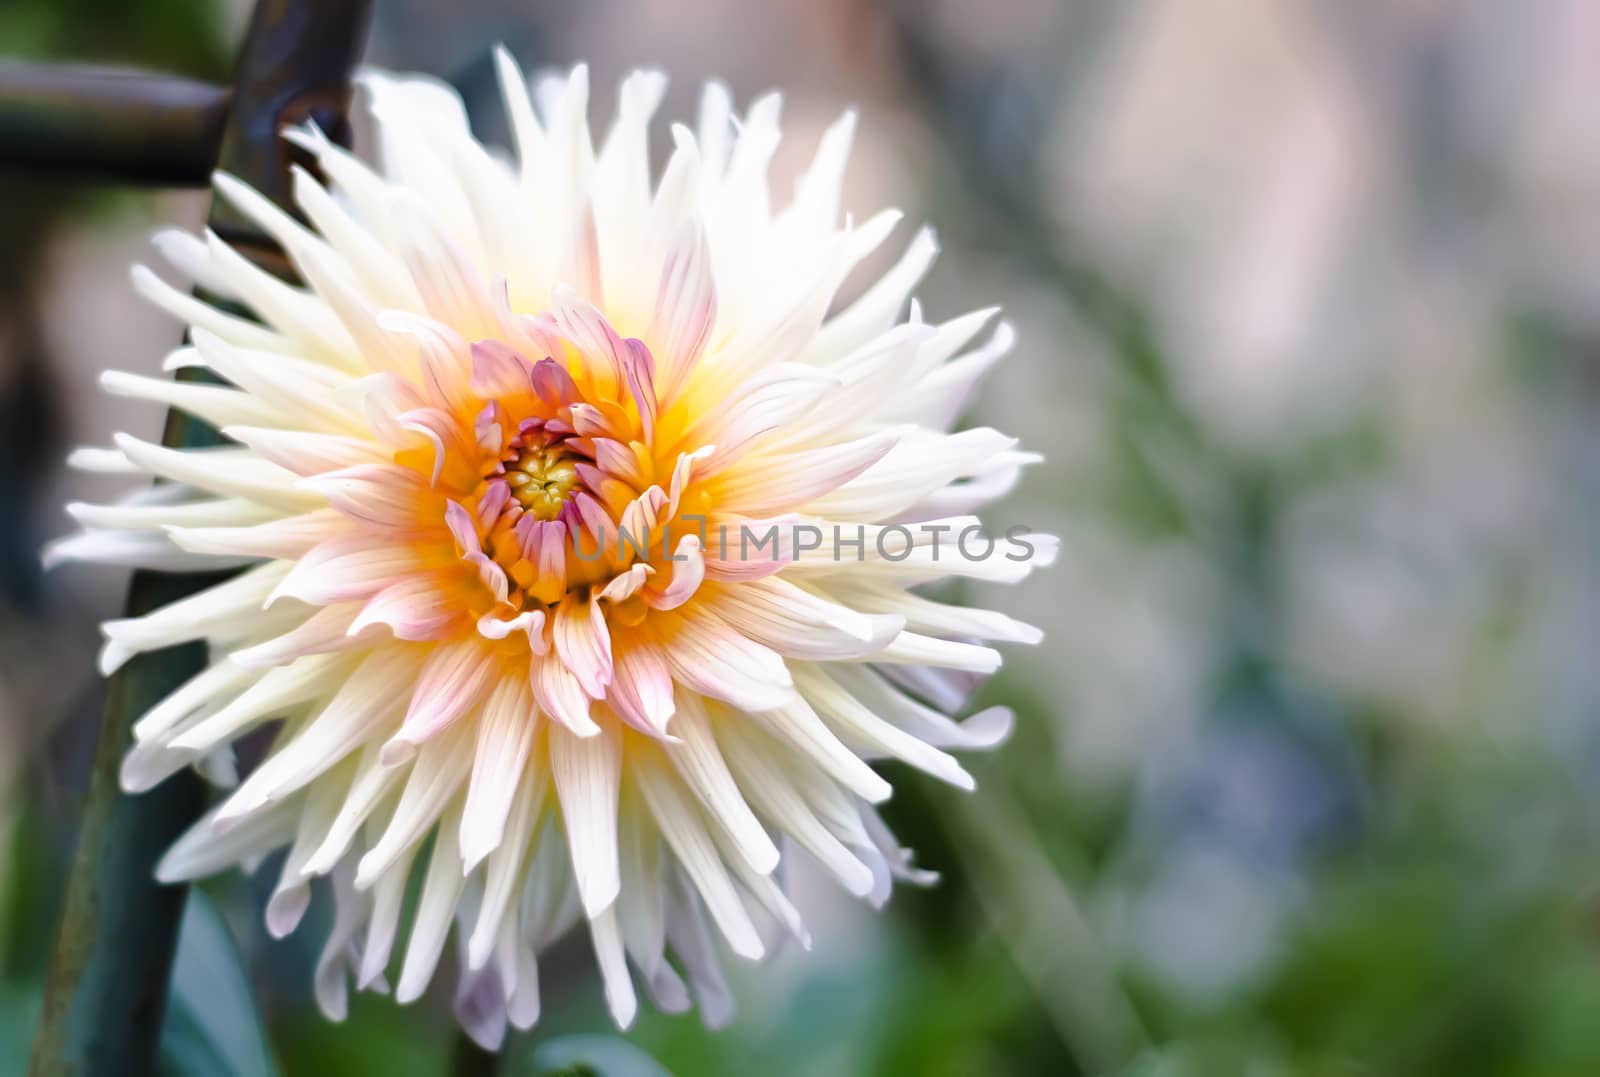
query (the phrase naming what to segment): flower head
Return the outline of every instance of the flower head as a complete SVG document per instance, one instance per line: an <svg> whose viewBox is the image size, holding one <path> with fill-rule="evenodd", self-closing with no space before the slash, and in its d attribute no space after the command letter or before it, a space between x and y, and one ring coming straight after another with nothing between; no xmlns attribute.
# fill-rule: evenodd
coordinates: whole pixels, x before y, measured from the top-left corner
<svg viewBox="0 0 1600 1077"><path fill-rule="evenodd" d="M511 164L473 140L458 96L428 79L366 77L382 161L372 168L310 128L286 135L315 158L326 181L297 171L294 195L309 227L227 175L216 188L285 249L304 286L267 274L215 235L163 234L159 244L176 268L229 307L198 300L139 267L134 284L190 330L167 367L205 369L223 382L105 375L110 392L176 407L223 429L228 447L180 452L118 434L114 449L79 451L79 466L167 479L114 505L70 507L86 530L57 543L50 555L185 571L242 566L233 578L144 616L105 623L105 671L136 653L203 639L210 664L140 719L122 780L135 793L190 765L233 789L161 862L162 879L193 879L288 848L265 919L279 937L296 929L317 878L328 877L337 913L317 971L317 999L331 1017L345 1013L347 985L383 989L392 963L400 1002L422 994L456 924L461 1021L485 1045L538 1017L537 952L580 921L591 934L611 1011L624 1027L636 1012L634 973L659 1008L728 1018L717 940L742 958L760 958L780 933L809 938L776 873L781 858L808 854L851 892L881 904L894 878L922 878L873 811L891 787L865 760L894 757L966 788L972 780L946 749L992 746L1010 726L1000 710L952 721L974 679L1000 665L987 640L1035 641L1037 632L998 613L939 604L911 588L945 576L1015 581L1052 554L1051 543L997 544L965 513L1007 490L1030 457L990 428L946 433L974 383L1010 345L1005 325L975 348L992 311L926 325L908 297L936 252L926 232L861 298L830 314L847 273L891 234L896 213L840 225L840 181L854 121L847 115L826 133L790 204L771 210L765 170L778 141L778 97L762 97L736 125L721 86L705 91L698 131L674 127L675 150L652 188L646 135L664 80L638 72L623 82L618 117L597 151L590 140L585 69L539 84L534 109L520 72L499 57L517 158ZM234 776L233 743L275 723L269 750L241 782ZM423 878L408 938L398 940L403 899L413 873Z"/></svg>

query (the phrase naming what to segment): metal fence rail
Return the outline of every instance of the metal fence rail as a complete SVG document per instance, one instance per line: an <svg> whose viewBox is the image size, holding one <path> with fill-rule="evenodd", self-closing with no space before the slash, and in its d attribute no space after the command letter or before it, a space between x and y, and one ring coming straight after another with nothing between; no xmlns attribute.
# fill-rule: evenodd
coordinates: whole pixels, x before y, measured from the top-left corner
<svg viewBox="0 0 1600 1077"><path fill-rule="evenodd" d="M8 65L0 69L0 164L119 183L203 185L217 166L233 172L288 208L290 147L277 135L284 125L313 120L335 138L346 138L350 79L365 38L371 0L259 0L250 19L230 89L157 74L42 65ZM136 798L120 794L117 772L136 718L202 667L204 644L191 644L134 658L112 678L68 883L31 1066L32 1077L150 1074L154 1068L177 932L187 890L155 882L154 865L167 846L203 813L207 793L197 777L187 772ZM137 572L129 587L127 614L139 615L214 582L216 577ZM208 223L265 268L283 272L282 252L215 199ZM162 443L176 448L216 444L218 432L185 415L170 413Z"/></svg>

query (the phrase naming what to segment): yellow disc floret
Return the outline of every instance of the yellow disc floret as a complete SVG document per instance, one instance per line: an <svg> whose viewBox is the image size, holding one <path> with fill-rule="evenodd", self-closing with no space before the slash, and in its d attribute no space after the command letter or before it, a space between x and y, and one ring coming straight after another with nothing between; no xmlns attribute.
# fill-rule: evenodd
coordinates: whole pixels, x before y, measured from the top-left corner
<svg viewBox="0 0 1600 1077"><path fill-rule="evenodd" d="M570 456L559 448L527 448L507 470L506 477L515 498L525 511L542 520L554 520L578 481L578 475Z"/></svg>

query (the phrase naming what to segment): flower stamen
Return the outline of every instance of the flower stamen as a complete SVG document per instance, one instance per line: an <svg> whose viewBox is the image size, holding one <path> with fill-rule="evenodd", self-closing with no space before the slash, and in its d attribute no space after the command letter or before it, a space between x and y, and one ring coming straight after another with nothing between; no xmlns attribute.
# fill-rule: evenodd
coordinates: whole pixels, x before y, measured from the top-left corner
<svg viewBox="0 0 1600 1077"><path fill-rule="evenodd" d="M578 474L567 453L552 447L524 449L507 469L506 480L511 488L513 496L526 512L543 521L555 520L578 482Z"/></svg>

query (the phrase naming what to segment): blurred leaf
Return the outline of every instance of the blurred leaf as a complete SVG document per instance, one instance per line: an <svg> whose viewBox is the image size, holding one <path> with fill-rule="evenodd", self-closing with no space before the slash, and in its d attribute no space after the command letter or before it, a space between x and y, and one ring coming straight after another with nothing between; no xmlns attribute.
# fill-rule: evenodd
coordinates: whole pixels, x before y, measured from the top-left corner
<svg viewBox="0 0 1600 1077"><path fill-rule="evenodd" d="M591 1035L571 1035L550 1040L540 1044L532 1052L531 1067L527 1072L534 1077L670 1077L669 1072L644 1051L620 1037Z"/></svg>
<svg viewBox="0 0 1600 1077"><path fill-rule="evenodd" d="M39 990L37 985L25 986L0 983L0 1073L10 1073L5 1068L9 1060L26 1059L31 1046L38 1017Z"/></svg>
<svg viewBox="0 0 1600 1077"><path fill-rule="evenodd" d="M181 926L173 974L173 985L162 1032L158 1070L166 1077L271 1077L276 1073L252 990L233 939L214 903L201 891L192 891L189 897Z"/></svg>
<svg viewBox="0 0 1600 1077"><path fill-rule="evenodd" d="M392 999L369 992L354 992L350 1000L350 1013L344 1022L331 1022L314 1009L300 988L305 1004L302 1008L280 1007L274 1014L275 1045L285 1073L321 1075L380 1074L384 1077L435 1077L448 1071L453 1031L444 1024L438 1012L422 1007L400 1007Z"/></svg>
<svg viewBox="0 0 1600 1077"><path fill-rule="evenodd" d="M1148 1050L1119 1072L1119 1077L1236 1077L1243 1074L1253 1077L1364 1077L1370 1070L1354 1060L1332 1057L1291 1057L1261 1029L1250 1027L1235 1028L1227 1037L1202 1037L1186 1042Z"/></svg>

